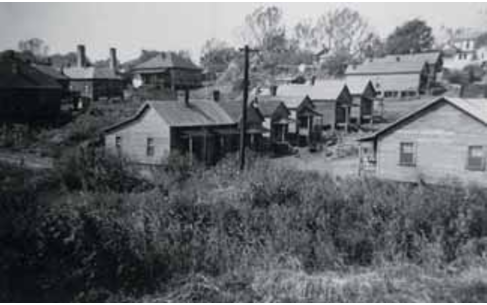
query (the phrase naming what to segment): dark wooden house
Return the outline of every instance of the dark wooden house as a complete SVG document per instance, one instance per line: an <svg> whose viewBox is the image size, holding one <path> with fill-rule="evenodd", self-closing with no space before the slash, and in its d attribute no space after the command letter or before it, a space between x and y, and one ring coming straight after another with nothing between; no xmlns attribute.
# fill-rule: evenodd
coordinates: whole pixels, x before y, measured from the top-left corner
<svg viewBox="0 0 487 305"><path fill-rule="evenodd" d="M118 73L116 51L113 47L110 50L110 62L109 67L105 67L89 66L86 57L84 45L78 45L77 62L76 66L64 68L63 73L70 78L70 90L78 93L81 97L86 98L92 101L98 100L102 98L109 99L114 98L123 99L123 82L121 77Z"/></svg>
<svg viewBox="0 0 487 305"><path fill-rule="evenodd" d="M286 147L290 145L289 138L289 125L292 120L290 118L290 111L282 101L275 99L260 99L256 98L251 104L259 110L264 119L263 125L268 131L263 134L265 144L270 146L270 148L274 151L280 147Z"/></svg>
<svg viewBox="0 0 487 305"><path fill-rule="evenodd" d="M135 87L144 86L149 86L169 89L173 91L179 90L183 90L200 88L202 85L202 70L189 59L172 52L161 52L148 60L137 65L131 69L131 73Z"/></svg>
<svg viewBox="0 0 487 305"><path fill-rule="evenodd" d="M13 51L3 53L0 57L0 121L4 123L24 123L51 122L55 121L59 114L63 92L62 87L56 80L36 69L16 56Z"/></svg>

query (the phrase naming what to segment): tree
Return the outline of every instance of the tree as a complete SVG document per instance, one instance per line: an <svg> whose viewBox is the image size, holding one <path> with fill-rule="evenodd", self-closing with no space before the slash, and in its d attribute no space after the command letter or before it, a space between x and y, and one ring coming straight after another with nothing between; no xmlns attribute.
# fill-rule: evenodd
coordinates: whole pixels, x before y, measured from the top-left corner
<svg viewBox="0 0 487 305"><path fill-rule="evenodd" d="M47 44L42 39L38 38L30 38L32 39L22 40L18 43L18 48L20 52L34 56L37 59L42 59L47 57L49 52L49 48Z"/></svg>
<svg viewBox="0 0 487 305"><path fill-rule="evenodd" d="M405 23L401 26L396 28L394 32L387 38L386 47L388 54L405 54L413 52L420 52L428 50L432 48L434 42L434 38L432 34L432 29L423 21L419 19L415 19Z"/></svg>
<svg viewBox="0 0 487 305"><path fill-rule="evenodd" d="M231 61L237 56L237 52L234 48L229 46L226 42L219 40L213 38L206 41L203 47L201 52L200 63L202 67L211 73L219 73L224 71L228 66Z"/></svg>
<svg viewBox="0 0 487 305"><path fill-rule="evenodd" d="M242 37L245 43L265 51L275 51L285 46L285 27L282 21L282 10L275 6L266 7L262 5L245 17L245 24L242 33Z"/></svg>
<svg viewBox="0 0 487 305"><path fill-rule="evenodd" d="M361 16L359 12L346 7L344 8L336 9L325 14L320 17L317 22L314 30L315 40L321 42L325 47L329 49L331 53L346 52L350 57L355 58L361 57L368 46L377 36L373 32L365 19Z"/></svg>
<svg viewBox="0 0 487 305"><path fill-rule="evenodd" d="M310 51L316 48L319 44L315 36L315 27L311 19L304 19L306 20L299 21L294 27L293 39L294 41L300 49Z"/></svg>

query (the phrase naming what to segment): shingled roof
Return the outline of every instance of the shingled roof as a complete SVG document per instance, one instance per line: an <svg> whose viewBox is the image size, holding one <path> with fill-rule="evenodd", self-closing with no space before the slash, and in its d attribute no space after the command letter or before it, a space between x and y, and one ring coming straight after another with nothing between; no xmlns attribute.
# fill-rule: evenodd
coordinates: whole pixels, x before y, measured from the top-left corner
<svg viewBox="0 0 487 305"><path fill-rule="evenodd" d="M410 60L405 61L403 60L395 61L395 62L388 59L375 59L372 61L367 61L359 65L352 65L348 66L345 75L384 74L414 73L419 74L424 68L426 62L422 61Z"/></svg>
<svg viewBox="0 0 487 305"><path fill-rule="evenodd" d="M0 56L0 88L9 89L29 89L34 88L57 89L61 89L61 85L53 78L39 71L28 64L23 62L19 59L9 55Z"/></svg>
<svg viewBox="0 0 487 305"><path fill-rule="evenodd" d="M49 65L39 64L33 64L32 66L36 69L45 74L57 80L68 80L69 78L60 71Z"/></svg>
<svg viewBox="0 0 487 305"><path fill-rule="evenodd" d="M193 70L202 70L197 66L189 59L179 55L173 52L161 52L148 60L137 65L133 69L134 71L153 70L175 68Z"/></svg>

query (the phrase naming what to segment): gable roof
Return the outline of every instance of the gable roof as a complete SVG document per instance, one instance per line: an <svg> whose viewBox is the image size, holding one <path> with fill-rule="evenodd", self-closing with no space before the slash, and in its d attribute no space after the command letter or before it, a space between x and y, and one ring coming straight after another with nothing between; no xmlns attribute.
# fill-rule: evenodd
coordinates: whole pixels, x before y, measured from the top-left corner
<svg viewBox="0 0 487 305"><path fill-rule="evenodd" d="M137 65L132 70L151 70L164 69L175 68L195 70L202 70L197 66L189 59L179 55L173 52L161 52L148 60Z"/></svg>
<svg viewBox="0 0 487 305"><path fill-rule="evenodd" d="M438 62L441 58L441 52L438 51L418 53L409 54L393 55L391 54L384 57L384 60L387 60L391 62L397 61L397 57L398 59L399 57L400 61L410 61L422 63L425 62L429 64L434 64Z"/></svg>
<svg viewBox="0 0 487 305"><path fill-rule="evenodd" d="M276 99L258 99L257 103L257 107L262 115L265 117L271 117L276 111L281 106L285 108L287 112L289 112L288 108L285 105L282 100Z"/></svg>
<svg viewBox="0 0 487 305"><path fill-rule="evenodd" d="M401 59L393 61L390 57L368 60L359 65L349 65L346 70L345 75L383 74L396 74L413 73L418 74L422 72L426 64L426 61L420 60L408 60Z"/></svg>
<svg viewBox="0 0 487 305"><path fill-rule="evenodd" d="M107 128L104 132L108 133L117 130L130 123L140 119L145 112L150 108L154 109L159 116L171 127L202 127L228 125L233 125L234 123L233 119L215 102L207 100L191 100L188 106L182 101L171 100L173 101L147 101L141 106L135 115L128 119Z"/></svg>
<svg viewBox="0 0 487 305"><path fill-rule="evenodd" d="M242 104L238 102L234 101L221 101L217 103L223 108L223 109L232 119L236 123L240 122L242 115ZM255 112L255 114L259 116L262 120L264 119L262 114L259 109L256 108L250 105L249 105L247 109L248 115L250 111L251 112ZM247 118L249 119L249 115Z"/></svg>
<svg viewBox="0 0 487 305"><path fill-rule="evenodd" d="M65 68L63 72L67 76L71 79L85 80L90 79L104 79L121 80L121 78L115 71L108 67L79 67L71 67Z"/></svg>
<svg viewBox="0 0 487 305"><path fill-rule="evenodd" d="M311 88L310 92L308 93L308 97L313 100L336 100L341 94L344 90L350 92L347 86L343 80L316 80L314 85L310 86Z"/></svg>
<svg viewBox="0 0 487 305"><path fill-rule="evenodd" d="M34 64L36 63L32 64L33 67L43 73L57 80L68 80L69 78L60 71L49 65L39 64Z"/></svg>
<svg viewBox="0 0 487 305"><path fill-rule="evenodd" d="M54 89L61 89L61 85L53 78L47 75L16 58L8 58L7 55L0 58L0 88L11 89L20 89L18 88L27 89L37 88Z"/></svg>
<svg viewBox="0 0 487 305"><path fill-rule="evenodd" d="M368 141L372 140L377 139L377 137L398 128L405 122L432 107L442 102L445 102L451 105L470 116L476 120L487 126L487 98L470 99L451 97L440 97L412 112L404 116L398 120L382 129L378 131L372 135L359 139L359 141Z"/></svg>

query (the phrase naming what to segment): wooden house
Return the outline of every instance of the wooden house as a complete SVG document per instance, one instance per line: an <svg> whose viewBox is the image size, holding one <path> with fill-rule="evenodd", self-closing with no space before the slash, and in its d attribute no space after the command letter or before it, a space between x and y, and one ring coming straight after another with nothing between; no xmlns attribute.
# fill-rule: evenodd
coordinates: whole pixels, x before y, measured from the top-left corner
<svg viewBox="0 0 487 305"><path fill-rule="evenodd" d="M257 98L252 102L252 106L257 108L263 116L264 120L263 126L269 131L263 134L264 139L270 147L281 146L285 146L289 145L288 131L290 120L290 112L282 101L274 99L261 99Z"/></svg>
<svg viewBox="0 0 487 305"><path fill-rule="evenodd" d="M431 80L432 76L429 64L424 60L418 59L410 55L406 57L398 55L392 58L390 57L370 59L359 65L351 65L347 67L345 74L347 83L362 81L365 82L371 80L376 91L379 97L387 99L402 99L415 98L422 94L426 94L433 84Z"/></svg>
<svg viewBox="0 0 487 305"><path fill-rule="evenodd" d="M81 97L86 98L92 101L98 100L102 98L109 99L114 98L123 99L123 82L121 77L118 73L116 51L113 47L110 50L110 63L108 67L89 66L86 57L84 45L78 45L77 62L76 66L68 67L63 70L64 75L69 76L70 90L78 93Z"/></svg>
<svg viewBox="0 0 487 305"><path fill-rule="evenodd" d="M343 81L335 80L317 80L313 84L306 98L311 100L314 110L321 115L321 123L323 128L329 128L333 130L338 128L340 129L349 130L351 119L351 111L353 100L353 98L347 85Z"/></svg>
<svg viewBox="0 0 487 305"><path fill-rule="evenodd" d="M360 173L370 173L378 177L400 181L415 182L422 181L426 182L439 183L444 181L455 180L465 183L477 183L487 186L486 158L487 154L487 99L471 99L440 97L431 102L376 133L360 140Z"/></svg>
<svg viewBox="0 0 487 305"><path fill-rule="evenodd" d="M259 109L251 105L247 108L246 131L246 146L255 151L261 151L264 149L263 134L270 131L263 126L265 119ZM228 134L221 137L222 141L228 141L230 144L230 150L235 151L238 149L240 141L240 133L242 121L242 104L235 101L217 101L218 103L226 112L230 116L234 123L234 130L228 130ZM224 145L228 149L228 145Z"/></svg>
<svg viewBox="0 0 487 305"><path fill-rule="evenodd" d="M173 91L180 90L195 89L201 87L202 83L202 70L189 59L181 56L173 52L161 52L148 60L137 65L131 69L131 73L135 87L144 86L142 85L155 87L163 89L169 89Z"/></svg>
<svg viewBox="0 0 487 305"><path fill-rule="evenodd" d="M25 123L48 122L54 122L59 114L63 92L62 87L56 80L36 69L16 56L12 50L4 53L0 57L0 121L3 123Z"/></svg>
<svg viewBox="0 0 487 305"><path fill-rule="evenodd" d="M172 152L178 152L192 156L205 163L210 164L215 162L231 147L225 139L230 134L234 134L235 128L235 121L219 104L209 100L191 100L187 97L184 101L151 101L145 102L138 112L131 118L107 129L105 135L105 145L108 151L123 155L137 163L153 165L159 164Z"/></svg>
<svg viewBox="0 0 487 305"><path fill-rule="evenodd" d="M351 120L359 126L365 123L373 123L374 104L377 94L372 82L369 80L359 78L357 79L351 79L347 82L345 82L352 96L353 100L351 111Z"/></svg>

